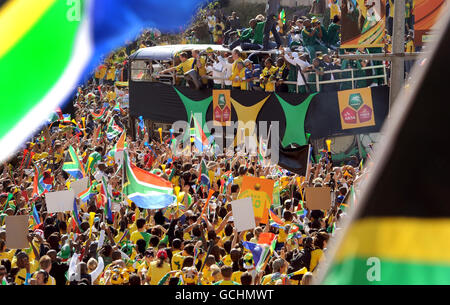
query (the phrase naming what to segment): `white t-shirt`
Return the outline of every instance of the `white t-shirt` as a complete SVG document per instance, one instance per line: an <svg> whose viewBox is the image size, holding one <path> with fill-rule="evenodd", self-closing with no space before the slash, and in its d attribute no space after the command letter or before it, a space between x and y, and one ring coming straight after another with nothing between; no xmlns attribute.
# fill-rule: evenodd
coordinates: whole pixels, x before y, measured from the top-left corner
<svg viewBox="0 0 450 305"><path fill-rule="evenodd" d="M207 69L207 73L212 72L212 76L215 78L224 78L224 68L222 63L220 62L213 62L215 63L211 66L208 66ZM222 85L224 81L219 79L215 79L213 80L215 84Z"/></svg>
<svg viewBox="0 0 450 305"><path fill-rule="evenodd" d="M227 79L231 77L232 73L232 64L230 63L226 63L224 69L224 74ZM230 86L232 85L232 81L228 80L225 80L224 82L226 86Z"/></svg>
<svg viewBox="0 0 450 305"><path fill-rule="evenodd" d="M284 57L286 61L293 65L299 65L302 70L310 66L312 65L308 62L304 61L299 58L293 58L295 59L290 58L286 53ZM297 85L299 86L306 85L301 74L301 71L298 71L297 80Z"/></svg>

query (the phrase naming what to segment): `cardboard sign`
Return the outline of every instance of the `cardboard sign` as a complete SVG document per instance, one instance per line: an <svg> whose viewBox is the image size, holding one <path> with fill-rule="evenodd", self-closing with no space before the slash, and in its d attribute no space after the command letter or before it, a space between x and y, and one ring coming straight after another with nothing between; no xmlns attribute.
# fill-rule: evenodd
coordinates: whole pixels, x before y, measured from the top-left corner
<svg viewBox="0 0 450 305"><path fill-rule="evenodd" d="M19 215L17 216L7 216L5 221L6 227L6 247L9 249L23 249L29 247L29 243L27 238L28 232L28 223L29 215Z"/></svg>
<svg viewBox="0 0 450 305"><path fill-rule="evenodd" d="M123 164L124 155L124 151L120 151L116 152L114 156L116 164L120 165Z"/></svg>
<svg viewBox="0 0 450 305"><path fill-rule="evenodd" d="M65 190L67 191L62 191L47 193L45 195L45 199L48 213L55 213L60 212L73 211L73 206L75 198L75 194L73 190Z"/></svg>
<svg viewBox="0 0 450 305"><path fill-rule="evenodd" d="M79 180L72 182L70 186L70 189L73 190L74 194L78 194L87 189L89 182L89 177L86 177ZM79 198L78 195L77 198Z"/></svg>
<svg viewBox="0 0 450 305"><path fill-rule="evenodd" d="M305 189L306 203L306 207L311 210L328 210L331 206L331 188L329 187L308 187L306 188Z"/></svg>
<svg viewBox="0 0 450 305"><path fill-rule="evenodd" d="M255 216L253 206L252 198L248 197L243 199L242 199L231 202L233 217L234 224L238 232L241 232L247 230L252 229L256 227Z"/></svg>
<svg viewBox="0 0 450 305"><path fill-rule="evenodd" d="M251 197L252 199L255 217L257 221L264 224L268 223L268 210L271 205L272 201L274 182L273 180L259 178L248 176L244 176L242 182L241 190L237 199L241 199Z"/></svg>

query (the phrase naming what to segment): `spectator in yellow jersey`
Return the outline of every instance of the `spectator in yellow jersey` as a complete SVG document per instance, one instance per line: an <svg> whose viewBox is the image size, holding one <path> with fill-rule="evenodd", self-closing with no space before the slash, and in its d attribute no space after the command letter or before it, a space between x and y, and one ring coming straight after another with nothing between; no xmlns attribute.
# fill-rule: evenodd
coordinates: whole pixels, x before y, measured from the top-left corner
<svg viewBox="0 0 450 305"><path fill-rule="evenodd" d="M245 82L245 72L244 65L242 61L238 61L236 64L236 68L234 70L233 68L233 73L231 77L229 79L233 81L233 85L232 87L233 89L237 89L246 90L247 86L247 82Z"/></svg>
<svg viewBox="0 0 450 305"><path fill-rule="evenodd" d="M171 271L170 264L167 262L168 258L167 252L164 250L159 250L156 255L157 259L157 260L151 263L150 264L149 269L147 275L147 281L148 281L150 285L157 285L160 280L162 279L165 274Z"/></svg>
<svg viewBox="0 0 450 305"><path fill-rule="evenodd" d="M412 35L408 34L406 38L405 52L408 53L414 53L415 51L414 41ZM405 60L405 77L408 78L413 65L414 65L414 60Z"/></svg>
<svg viewBox="0 0 450 305"><path fill-rule="evenodd" d="M260 86L267 92L274 92L275 90L275 86L276 74L278 70L278 67L274 66L273 60L271 58L267 58L265 62L265 67L262 72L260 76Z"/></svg>
<svg viewBox="0 0 450 305"><path fill-rule="evenodd" d="M221 267L221 274L223 279L213 284L216 285L240 285L240 284L231 280L232 273L232 269L231 266L229 266L225 265Z"/></svg>
<svg viewBox="0 0 450 305"><path fill-rule="evenodd" d="M112 65L109 65L106 76L106 84L111 86L114 85L115 78L115 74L116 70L115 64L110 64Z"/></svg>
<svg viewBox="0 0 450 305"><path fill-rule="evenodd" d="M166 74L175 71L179 74L184 74L190 70L194 69L194 59L193 57L189 58L187 53L186 52L182 52L179 56L181 61L182 62L178 65L174 67L167 69L164 70L159 73L164 74Z"/></svg>

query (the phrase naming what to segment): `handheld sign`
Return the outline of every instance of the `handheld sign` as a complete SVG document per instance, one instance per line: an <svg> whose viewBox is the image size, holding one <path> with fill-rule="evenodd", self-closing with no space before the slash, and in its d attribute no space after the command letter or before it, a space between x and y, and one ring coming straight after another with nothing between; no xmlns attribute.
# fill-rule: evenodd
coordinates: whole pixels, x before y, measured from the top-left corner
<svg viewBox="0 0 450 305"><path fill-rule="evenodd" d="M233 221L236 228L239 233L246 230L252 229L256 227L255 216L253 207L252 198L246 198L234 201L231 202L233 217Z"/></svg>

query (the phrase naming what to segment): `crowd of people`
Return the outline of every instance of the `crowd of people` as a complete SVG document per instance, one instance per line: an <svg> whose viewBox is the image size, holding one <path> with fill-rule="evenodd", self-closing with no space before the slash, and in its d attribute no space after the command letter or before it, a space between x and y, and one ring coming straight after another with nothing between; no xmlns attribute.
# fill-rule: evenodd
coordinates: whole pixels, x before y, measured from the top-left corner
<svg viewBox="0 0 450 305"><path fill-rule="evenodd" d="M253 91L301 93L326 92L373 86L384 84L384 74L383 63L370 60L355 60L341 59L335 51L325 54L320 51L316 52L316 57L312 59L307 52L295 51L281 46L275 54L255 52L250 54L242 52L236 48L229 52L225 51L219 52L209 48L205 51L196 50L183 52L175 57L174 64L168 63L168 67L159 72L157 78L162 79L166 73L176 72L177 77L175 84L183 86L187 84L192 87L218 89L229 89ZM182 76L195 69L198 86L186 81ZM355 52L359 54L367 53L367 49L361 48ZM367 79L360 79L368 76L379 76L379 78ZM333 83L319 84L324 81L337 81ZM378 67L371 69L362 69L371 66ZM352 75L353 70L354 81L349 80ZM338 81L343 78L347 81Z"/></svg>
<svg viewBox="0 0 450 305"><path fill-rule="evenodd" d="M188 152L174 153L168 134L161 142L158 134L145 128L132 136L128 119L128 89L117 83L128 81L127 57L139 48L151 45L155 36L154 31L146 31L136 40L107 56L87 84L79 88L72 102L75 110L71 117L61 113L28 141L23 149L0 166L0 285L276 285L308 285L312 283L318 267L327 257L327 242L336 234L346 213L348 195L355 183L363 177L362 167L356 157L348 164L334 164L327 153L310 165L306 177L300 177L278 166L259 162L256 156L219 154L212 156L197 152L192 147ZM230 53L196 52L179 54L180 63L171 69L184 73L196 66L200 75L212 75L218 78L213 81L202 79L204 85L252 90L303 92L316 89L314 85L307 88L303 72L333 70L345 65L328 52L337 41L330 39L330 26L326 32L317 21L297 19L293 33L328 33L328 51L317 47L319 54L307 48L296 52L279 45L279 55L274 62L269 54L245 57L237 48ZM138 167L171 182L176 196L175 203L165 209L151 210L140 208L123 194L123 167L114 156L119 135L107 136L107 127L112 120L126 135L126 149L131 161ZM258 223L254 229L236 232L230 203L238 198L244 175L275 180L274 196L271 208L280 221L276 222ZM69 189L77 179L62 169L71 146L78 155L90 182L92 197L85 202L77 198L75 212L48 213L44 193ZM6 240L6 218L15 215L29 215L28 248L9 249ZM334 203L329 210L309 210L304 187L331 186L334 191ZM256 244L267 234L275 235L276 244L261 264L257 264L248 243ZM100 188L105 179L113 197L112 218L108 217ZM228 42L240 26L236 15L232 15L223 31L224 43ZM202 160L206 161L211 186L199 184ZM250 28L263 28L261 16L250 23ZM210 190L214 191L206 214L202 213ZM296 81L298 86L282 84L286 80ZM255 38L252 30L247 30L250 41ZM245 46L243 38L244 30L239 39L241 46ZM96 213L91 224L90 213Z"/></svg>
<svg viewBox="0 0 450 305"><path fill-rule="evenodd" d="M310 167L309 175L301 184L297 184L297 176L275 165L263 166L254 156L238 155L231 156L223 155L209 156L199 153L174 154L166 136L161 143L157 134L148 131L138 134L135 140L128 131L126 142L131 161L141 168L170 181L175 189L179 188L178 207L155 210L142 209L122 194L122 172L114 157L114 150L118 137L110 138L105 136L106 126L112 118L124 131L128 130L128 108L122 108L126 91L94 75L87 85L80 87L74 100L75 114L70 118L64 117L46 126L27 143L23 150L1 165L0 202L0 282L4 285L167 285L192 284L211 285L310 284L320 262L325 259L327 242L339 228L340 220L345 213L344 197L361 173L357 160L348 165L335 166L326 155ZM275 180L280 203L271 207L284 226L275 226L271 223L258 223L256 228L238 233L233 222L230 202L238 197L243 177L247 175ZM71 212L48 213L44 193L34 186L36 181L48 192L67 190L76 179L62 169L70 146L77 152L90 180L92 191L95 195L85 203L77 199L78 215ZM6 242L6 218L15 215L29 215L28 249L8 249ZM306 186L319 186L334 185L336 192L336 204L329 210L309 210L302 198ZM272 232L276 237L276 246L258 270L251 251L246 247L246 243L258 243L259 237ZM214 191L208 214L201 213L208 195L208 186L198 184L199 170L202 159L206 160L211 183L209 188ZM112 220L105 216L105 206L98 187L104 177L114 198ZM122 49L108 59L121 58ZM91 226L89 219L92 211L96 215ZM300 228L296 233L292 233L295 227Z"/></svg>
<svg viewBox="0 0 450 305"><path fill-rule="evenodd" d="M236 63L231 53L214 54L209 62L206 53L204 62L209 63L209 72L199 73L200 77L207 76L227 79L210 82L209 86L220 85L227 88L240 88L244 90L254 90L260 88L266 91L308 92L341 90L385 84L384 74L389 75L390 67L390 61L354 60L346 60L338 57L342 54L360 54L392 52L392 29L388 24L384 37L384 48L374 48L344 49L340 48L341 36L340 8L335 0L329 5L330 17L327 29L323 24L323 16L311 14L309 17L292 15L292 19L283 20L279 14L280 10L280 1L268 1L265 14L259 14L250 20L247 28L241 21L237 13L233 11L230 16L225 16L221 11L211 8L207 10L204 17L209 29L210 43L221 44L232 52L238 47L243 52L240 56L242 60L249 59L257 67L255 71L250 72L247 66ZM405 52L415 52L413 24L413 4L408 0L406 4ZM331 84L318 85L316 81L329 81L350 78L351 74L348 69L354 70L353 74L354 78L363 78L367 76L380 76L372 79L359 79L352 82L338 82ZM405 78L409 74L414 61L405 61ZM287 57L273 52L269 54L257 51L278 51L288 53ZM390 21L393 14L388 2L386 10ZM369 69L365 67L386 65L386 73L380 68ZM255 78L259 78L266 67L267 71L255 86ZM345 72L326 73L331 70L348 70ZM183 73L188 72L179 67L178 72ZM203 85L208 85L208 80L202 80ZM198 68L194 66L188 66L189 70ZM295 84L286 82L297 82L298 89ZM233 69L228 65L233 63ZM195 63L200 66L200 61ZM266 85L269 78L269 85ZM267 61L270 56L271 60Z"/></svg>

